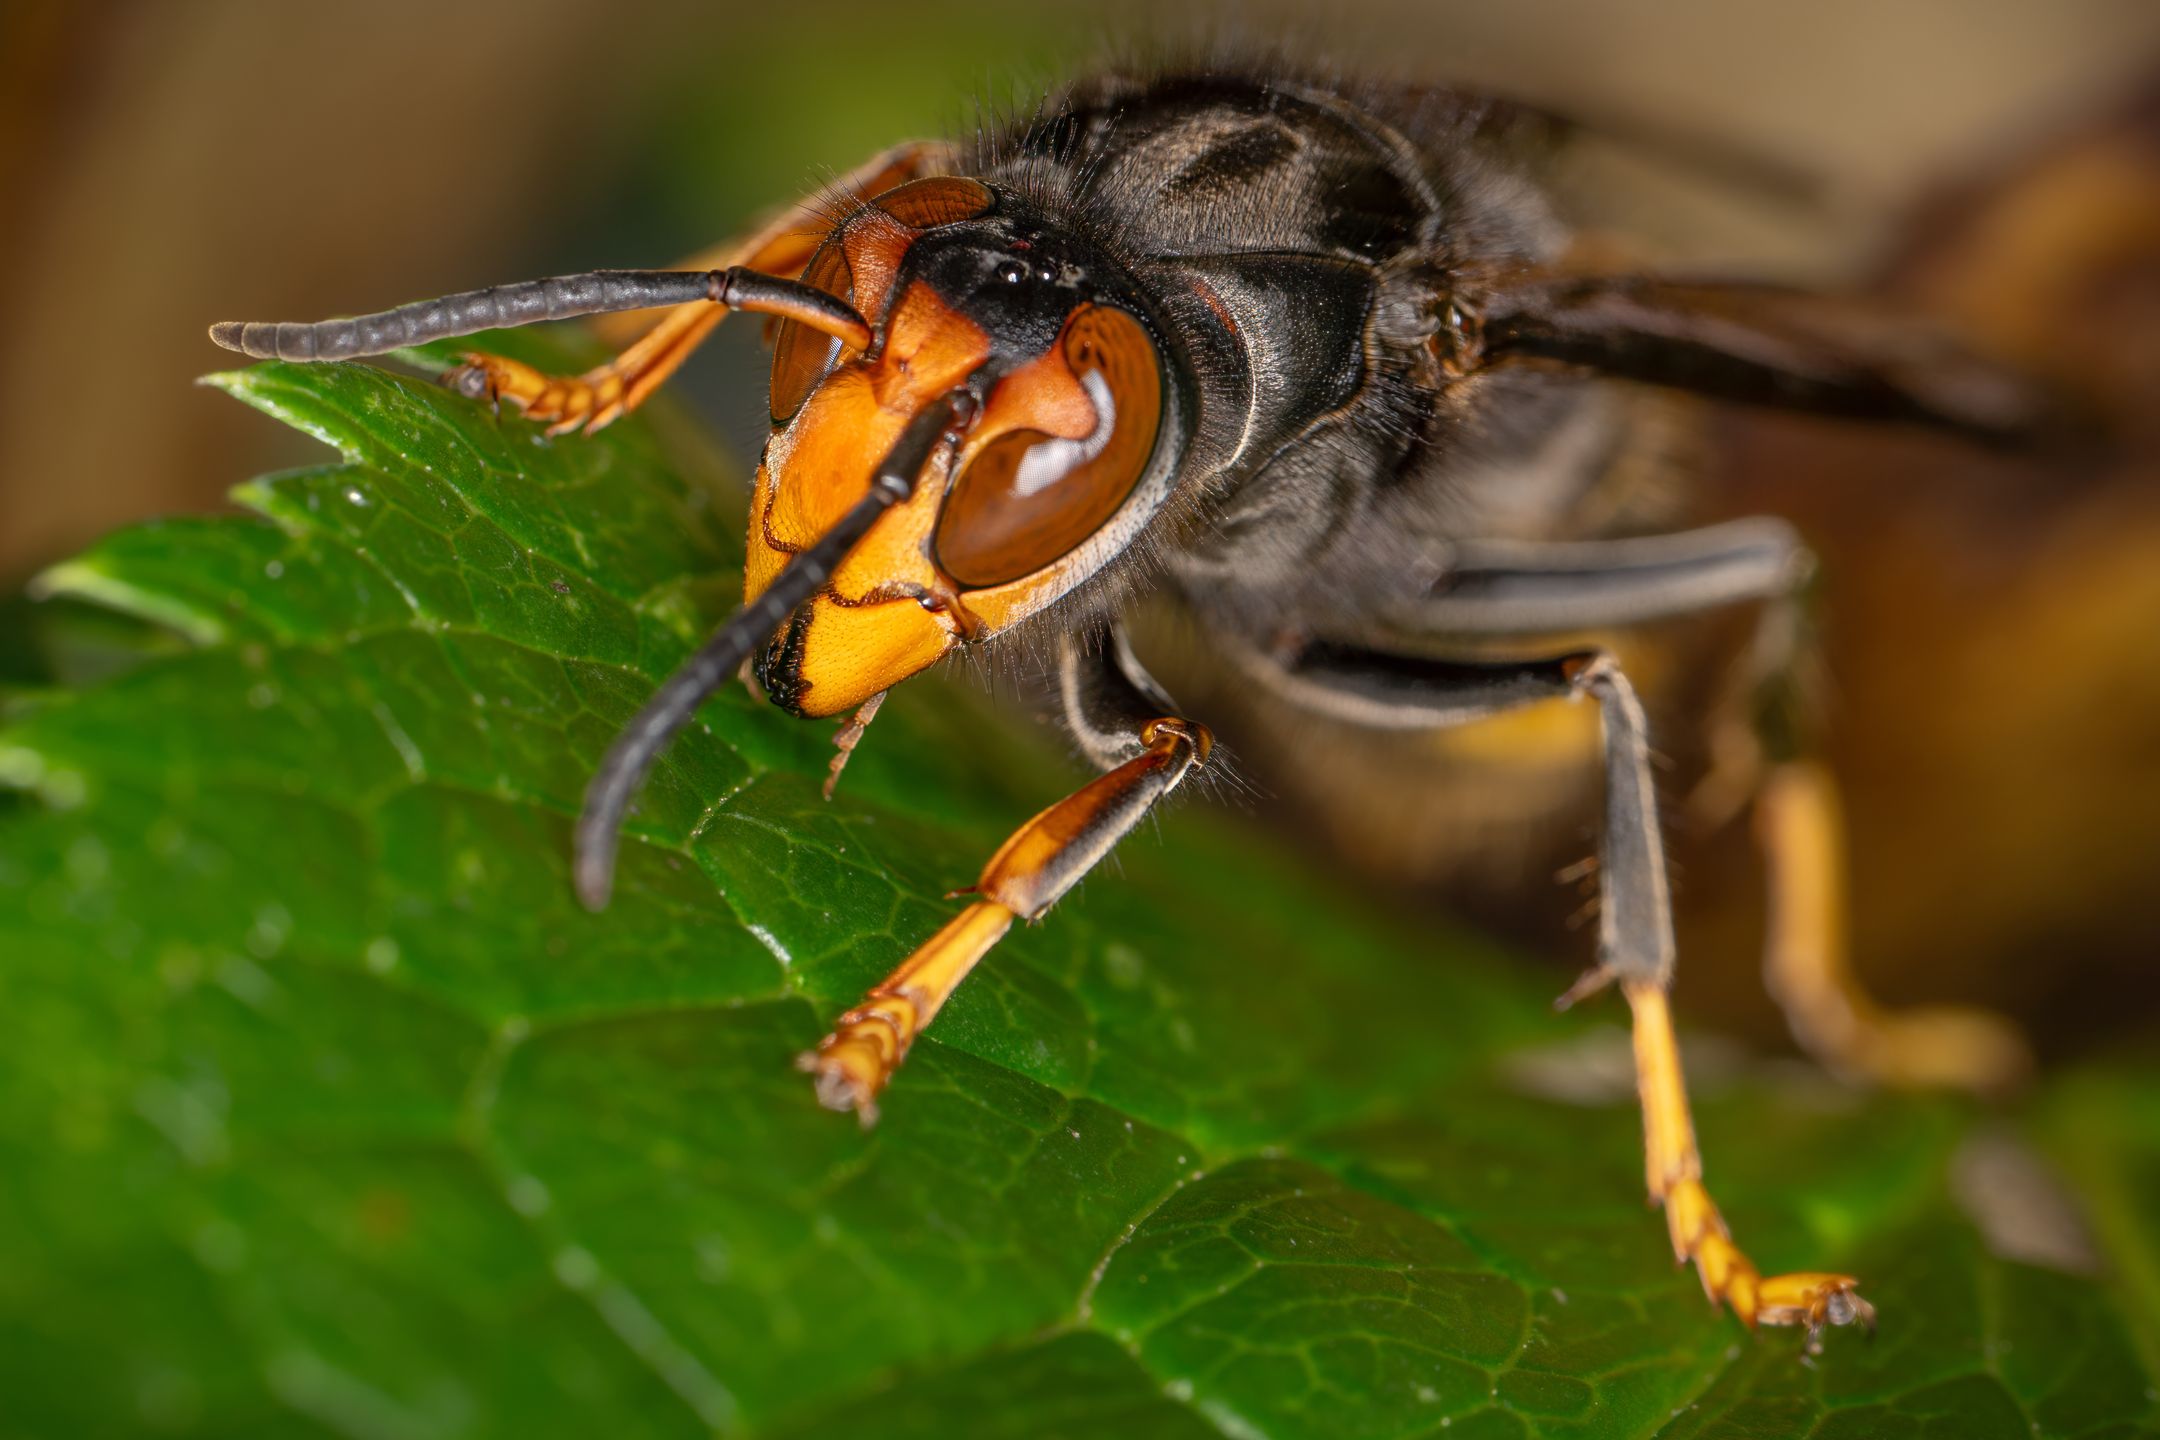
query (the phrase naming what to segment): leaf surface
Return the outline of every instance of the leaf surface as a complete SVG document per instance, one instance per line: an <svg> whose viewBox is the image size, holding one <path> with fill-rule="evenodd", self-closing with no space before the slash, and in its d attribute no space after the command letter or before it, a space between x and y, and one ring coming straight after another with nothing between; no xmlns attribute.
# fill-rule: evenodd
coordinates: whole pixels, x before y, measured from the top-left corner
<svg viewBox="0 0 2160 1440"><path fill-rule="evenodd" d="M0 1394L19 1433L392 1436L629 1434L1101 1436L2081 1436L2155 1434L2154 1091L2092 1079L2109 1101L2034 1112L2066 1172L2095 1175L2109 1282L1995 1258L1949 1195L1972 1119L1951 1105L1849 1095L1803 1077L1745 1071L1700 1088L1710 1176L1740 1237L1766 1267L1854 1268L1886 1317L1876 1345L1839 1333L1819 1364L1710 1310L1642 1203L1638 1122L1626 1091L1570 1104L1525 1081L1525 1055L1566 1066L1625 1045L1611 1013L1552 1017L1540 983L1476 941L1322 879L1236 817L1183 807L1041 925L1014 933L914 1052L872 1133L819 1109L791 1060L920 937L1010 826L1076 782L1072 767L958 688L926 681L895 696L830 804L819 796L829 737L729 688L669 751L634 811L613 907L587 916L570 897L569 825L605 744L736 591L738 523L649 420L556 442L422 382L371 368L267 364L215 383L336 449L336 462L241 485L242 513L122 531L52 574L48 585L170 632L96 684L39 686L0 731L0 1176ZM2096 1114L2136 1141L2123 1146L2061 1121Z"/></svg>

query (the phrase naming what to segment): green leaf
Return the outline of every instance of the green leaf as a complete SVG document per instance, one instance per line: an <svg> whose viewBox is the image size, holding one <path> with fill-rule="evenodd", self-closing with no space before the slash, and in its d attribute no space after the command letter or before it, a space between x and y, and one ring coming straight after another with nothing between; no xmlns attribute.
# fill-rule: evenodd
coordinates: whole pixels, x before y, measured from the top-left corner
<svg viewBox="0 0 2160 1440"><path fill-rule="evenodd" d="M1948 1196L1972 1117L1945 1103L1851 1096L1804 1075L1744 1068L1699 1087L1710 1176L1739 1235L1765 1267L1854 1268L1885 1315L1873 1347L1844 1332L1811 1364L1787 1332L1752 1337L1706 1304L1641 1201L1639 1124L1626 1089L1565 1102L1533 1077L1625 1049L1612 1012L1552 1016L1541 983L1466 935L1389 913L1204 805L1185 807L971 979L908 1061L873 1132L819 1109L791 1059L939 920L1006 829L1078 780L1071 764L960 689L925 680L889 705L832 803L819 796L829 738L730 688L659 765L633 817L613 908L587 916L568 887L569 827L586 778L610 738L736 590L738 522L651 419L557 442L418 381L365 367L267 365L215 381L236 398L327 441L338 462L242 485L243 516L165 522L116 534L45 582L178 636L82 677L39 673L0 742L0 1015L0 1411L13 1434L1165 1436L2094 1436L2156 1433L2154 1091L2087 1079L2107 1103L2050 1103L2031 1117L2071 1175L2090 1175L2114 1278L2098 1282L1996 1257Z"/></svg>

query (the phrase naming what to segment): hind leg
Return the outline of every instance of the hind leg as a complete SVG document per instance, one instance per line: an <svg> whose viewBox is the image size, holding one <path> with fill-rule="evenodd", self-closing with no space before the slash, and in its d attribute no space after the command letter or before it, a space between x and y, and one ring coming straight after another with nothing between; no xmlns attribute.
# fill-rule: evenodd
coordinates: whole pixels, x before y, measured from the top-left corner
<svg viewBox="0 0 2160 1440"><path fill-rule="evenodd" d="M1992 1092L2012 1087L2030 1074L2031 1054L2019 1030L2000 1015L1964 1007L1885 1008L1870 996L1851 967L1847 944L1846 859L1836 781L1821 763L1794 759L1770 767L1754 800L1755 829L1770 889L1764 967L1766 987L1782 1008L1795 1038L1827 1068L1851 1077L1886 1085Z"/></svg>
<svg viewBox="0 0 2160 1440"><path fill-rule="evenodd" d="M1789 595L1769 600L1728 701L1712 724L1713 769L1689 801L1698 818L1713 828L1751 805L1754 835L1762 859L1767 901L1763 959L1765 988L1780 1006L1794 1039L1824 1067L1847 1078L1890 1087L1952 1089L1987 1094L2012 1088L2031 1073L2031 1053L2017 1028L2001 1016L1965 1007L1887 1008L1870 995L1851 963L1845 833L1836 774L1815 754L1815 712L1806 678L1813 656L1806 631L1803 596Z"/></svg>

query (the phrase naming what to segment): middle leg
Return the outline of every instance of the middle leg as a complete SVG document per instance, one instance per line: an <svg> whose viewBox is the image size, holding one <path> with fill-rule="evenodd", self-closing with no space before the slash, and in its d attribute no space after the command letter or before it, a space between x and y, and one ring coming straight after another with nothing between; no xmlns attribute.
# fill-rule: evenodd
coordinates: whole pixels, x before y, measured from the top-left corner
<svg viewBox="0 0 2160 1440"><path fill-rule="evenodd" d="M1458 547L1438 584L1387 616L1392 624L1421 633L1489 638L1631 626L1743 603L1761 606L1759 623L1711 725L1711 768L1688 802L1697 821L1714 830L1751 805L1770 900L1763 956L1765 982L1796 1040L1824 1066L1842 1075L1893 1086L1990 1092L2010 1088L2030 1071L2030 1053L2017 1029L1999 1016L1964 1007L1886 1008L1871 997L1852 968L1847 942L1844 838L1835 776L1812 752L1812 716L1801 675L1811 660L1801 588L1815 566L1796 532L1782 520L1758 517L1667 535L1567 543L1467 542Z"/></svg>
<svg viewBox="0 0 2160 1440"><path fill-rule="evenodd" d="M1644 716L1634 689L1612 657L1591 651L1523 662L1451 663L1340 645L1307 645L1285 653L1246 653L1247 672L1295 703L1368 728L1417 729L1459 723L1550 698L1587 698L1599 705L1603 734L1605 799L1598 854L1600 930L1597 963L1565 998L1571 1001L1616 983L1631 1008L1649 1195L1664 1211L1676 1260L1694 1264L1709 1299L1729 1305L1746 1324L1805 1325L1813 1348L1825 1326L1874 1320L1852 1277L1828 1272L1799 1272L1765 1278L1736 1243L1707 1189L1668 1003L1675 956L1670 896Z"/></svg>

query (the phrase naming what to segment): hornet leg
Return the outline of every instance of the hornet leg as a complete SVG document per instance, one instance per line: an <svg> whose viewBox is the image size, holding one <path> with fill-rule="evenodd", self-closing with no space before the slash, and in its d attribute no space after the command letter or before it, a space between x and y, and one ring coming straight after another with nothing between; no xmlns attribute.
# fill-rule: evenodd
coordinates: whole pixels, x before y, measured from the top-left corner
<svg viewBox="0 0 2160 1440"><path fill-rule="evenodd" d="M1646 1177L1650 1198L1664 1208L1676 1260L1694 1263L1708 1298L1727 1303L1745 1324L1805 1324L1810 1350L1819 1349L1824 1326L1859 1321L1873 1328L1874 1309L1858 1296L1856 1278L1829 1272L1804 1272L1764 1278L1736 1243L1706 1188L1668 1003L1674 964L1671 906L1656 807L1646 726L1637 696L1619 668L1601 657L1578 671L1578 681L1602 708L1606 768L1606 811L1599 855L1603 892L1599 963L1578 992L1616 979L1632 1011L1636 1065L1645 1132Z"/></svg>
<svg viewBox="0 0 2160 1440"><path fill-rule="evenodd" d="M1272 688L1315 709L1374 728L1416 729L1471 720L1543 699L1592 698L1601 710L1605 767L1605 803L1598 858L1600 935L1597 965L1564 998L1568 1002L1617 982L1631 1009L1650 1198L1664 1208L1675 1257L1695 1265L1707 1295L1749 1324L1806 1325L1812 1348L1826 1325L1873 1321L1873 1309L1856 1293L1856 1278L1827 1272L1803 1272L1764 1278L1736 1243L1706 1188L1668 1002L1675 961L1670 895L1644 716L1633 687L1610 657L1593 651L1534 661L1467 664L1323 645L1284 655L1244 657Z"/></svg>
<svg viewBox="0 0 2160 1440"><path fill-rule="evenodd" d="M802 1057L801 1068L814 1075L819 1099L830 1109L855 1111L866 1127L876 1121L876 1098L899 1067L913 1042L965 978L1017 918L1036 920L1082 878L1208 755L1213 741L1206 727L1178 717L1114 632L1105 629L1061 640L1059 658L1067 721L1085 749L1108 772L1031 818L998 849L972 890L979 898L877 984L862 1003L840 1016L815 1051Z"/></svg>
<svg viewBox="0 0 2160 1440"><path fill-rule="evenodd" d="M2030 1053L2014 1026L1996 1015L1961 1007L1888 1011L1867 994L1852 969L1846 943L1844 840L1834 776L1808 755L1812 720L1802 675L1811 658L1801 590L1815 566L1798 535L1780 520L1758 517L1668 535L1585 542L1467 542L1457 547L1437 587L1400 607L1389 618L1426 634L1487 638L1640 625L1738 603L1759 603L1763 614L1728 699L1711 722L1712 769L1689 800L1693 814L1714 829L1752 803L1770 898L1764 961L1766 987L1781 1006L1795 1039L1828 1070L1885 1085L1993 1091L2009 1087L2031 1070Z"/></svg>
<svg viewBox="0 0 2160 1440"><path fill-rule="evenodd" d="M1868 994L1851 966L1848 944L1844 834L1835 778L1821 763L1793 758L1772 766L1755 798L1755 828L1769 880L1768 930L1764 958L1765 986L1783 1009L1794 1037L1827 1068L1844 1075L1891 1086L1994 1092L2014 1087L2032 1071L2032 1055L2017 1027L2000 1015L1967 1007L1884 1008Z"/></svg>
<svg viewBox="0 0 2160 1440"><path fill-rule="evenodd" d="M686 360L728 313L724 308L706 301L675 307L639 339L611 360L580 376L557 376L505 357L470 351L444 380L468 396L510 403L531 419L549 423L549 434L598 431L638 407ZM692 263L697 269L724 270L736 265L783 278L797 277L827 233L829 220L812 206L794 205L751 235L704 251ZM913 141L880 154L836 183L836 192L852 197L876 194L923 173L946 154L943 146Z"/></svg>

